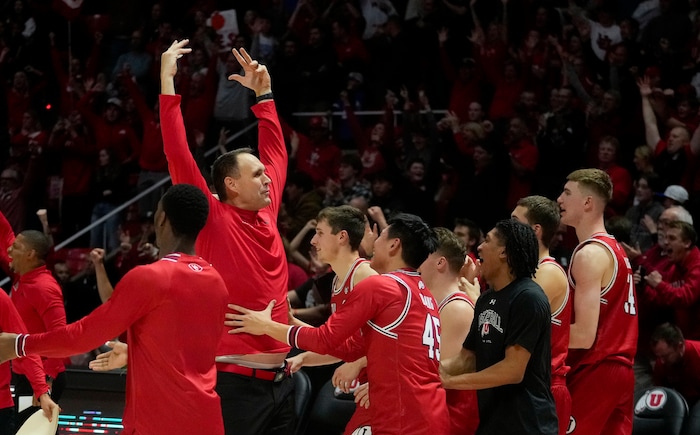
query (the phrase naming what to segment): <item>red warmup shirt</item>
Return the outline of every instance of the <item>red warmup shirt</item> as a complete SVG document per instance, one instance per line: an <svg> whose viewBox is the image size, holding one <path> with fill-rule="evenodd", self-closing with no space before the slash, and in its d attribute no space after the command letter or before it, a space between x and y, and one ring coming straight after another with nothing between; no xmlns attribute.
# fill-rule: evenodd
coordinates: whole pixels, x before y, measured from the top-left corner
<svg viewBox="0 0 700 435"><path fill-rule="evenodd" d="M628 259L623 249L611 234L597 233L579 244L572 254L571 265L575 260L575 254L585 245L591 243L597 243L605 248L612 254L615 274L610 283L600 291L600 311L595 341L590 349L570 349L567 361L571 367L572 375L578 369L591 364L597 364L603 361L614 361L632 367L637 345L638 329L636 295L632 277L633 273ZM571 275L572 265L569 269L569 284L572 295L575 301L575 283ZM575 313L572 313L572 323L575 322Z"/></svg>
<svg viewBox="0 0 700 435"><path fill-rule="evenodd" d="M264 310L271 300L285 301L287 297L288 272L283 243L277 228L277 219L286 178L287 154L274 102L270 101L254 105L252 109L259 121L258 127L260 159L266 168L266 174L271 178L270 191L271 204L257 212L244 210L219 201L210 193L206 182L188 148L180 107L180 96L160 95L160 108L164 146L173 183L189 183L198 187L208 196L210 211L206 225L199 235L196 246L197 253L212 263L222 276L229 292L228 302L254 310ZM269 353L287 353L290 347L267 336L256 336L245 334L229 334L223 330L217 355ZM288 323L287 305L279 302L272 310L273 321ZM226 370L223 363L219 369Z"/></svg>
<svg viewBox="0 0 700 435"><path fill-rule="evenodd" d="M36 397L49 391L49 388L45 380L45 375L41 359L37 356L29 356L31 357L17 359L12 362L12 367L15 372L26 376L31 384ZM26 333L26 328L19 314L10 299L4 291L0 291L0 332ZM11 378L9 361L0 365L0 409L11 408L14 404L10 390L10 384Z"/></svg>
<svg viewBox="0 0 700 435"><path fill-rule="evenodd" d="M95 348L126 330L129 339L126 399L123 420L125 435L134 434L164 435L181 434L224 434L219 395L214 390L216 381L215 356L219 337L224 329L227 292L221 276L202 258L176 253L163 257L160 261L133 269L120 280L109 300L84 318L61 329L41 334L30 334L25 341L25 353L61 357L81 353Z"/></svg>
<svg viewBox="0 0 700 435"><path fill-rule="evenodd" d="M657 359L654 367L653 376L653 384L672 388L678 391L686 400L691 407L700 399L700 341L685 340L685 352L678 365L667 367L662 359Z"/></svg>
<svg viewBox="0 0 700 435"><path fill-rule="evenodd" d="M450 435L467 435L475 433L479 422L478 404L476 390L464 390L446 389L446 401L450 417ZM463 292L456 292L449 295L441 301L438 308L440 314L444 307L451 302L457 300L461 300L467 302L474 310L474 304Z"/></svg>
<svg viewBox="0 0 700 435"><path fill-rule="evenodd" d="M663 280L654 288L648 285L645 288L644 296L654 304L666 306L673 308L675 324L680 328L686 338L693 340L700 340L700 324L698 320L700 316L700 250L694 245L680 264L669 264L666 272L662 274Z"/></svg>
<svg viewBox="0 0 700 435"><path fill-rule="evenodd" d="M416 271L400 270L389 274L369 277L357 284L341 309L331 315L325 324L317 328L292 326L288 333L288 341L292 346L325 354L331 354L346 361L353 361L362 356L367 355L367 372L372 403L370 407L372 432L377 434L426 435L447 434L449 421L444 390L439 377L439 317L436 303ZM348 340L359 328L362 332L365 346L357 346L358 341Z"/></svg>
<svg viewBox="0 0 700 435"><path fill-rule="evenodd" d="M29 333L40 333L60 328L66 325L66 318L62 290L49 270L45 266L41 266L20 276L9 269L10 259L6 249L13 244L15 237L11 227L5 217L0 212L0 242L4 247L0 250L0 267L14 280L10 296ZM62 358L49 358L43 360L43 367L46 374L54 378L66 370Z"/></svg>

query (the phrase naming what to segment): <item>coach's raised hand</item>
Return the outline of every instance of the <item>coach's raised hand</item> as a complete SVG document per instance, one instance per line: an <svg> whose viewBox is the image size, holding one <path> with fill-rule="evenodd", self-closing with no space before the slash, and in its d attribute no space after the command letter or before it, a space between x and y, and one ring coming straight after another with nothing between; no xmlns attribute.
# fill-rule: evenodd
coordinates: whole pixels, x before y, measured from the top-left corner
<svg viewBox="0 0 700 435"><path fill-rule="evenodd" d="M168 95L175 95L174 78L177 73L177 60L185 54L191 53L192 49L185 46L190 42L187 38L180 41L175 40L167 50L161 55L161 94Z"/></svg>
<svg viewBox="0 0 700 435"><path fill-rule="evenodd" d="M234 48L232 52L241 66L244 72L243 76L239 74L233 74L228 77L229 80L234 80L255 92L256 97L266 94L271 93L271 80L270 75L265 65L259 64L258 61L252 59L245 49L241 48L240 51Z"/></svg>

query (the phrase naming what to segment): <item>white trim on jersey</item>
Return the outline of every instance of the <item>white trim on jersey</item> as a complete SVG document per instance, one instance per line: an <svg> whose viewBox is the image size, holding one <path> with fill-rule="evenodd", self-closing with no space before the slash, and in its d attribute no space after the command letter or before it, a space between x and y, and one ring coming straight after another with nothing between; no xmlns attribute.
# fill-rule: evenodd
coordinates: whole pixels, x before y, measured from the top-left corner
<svg viewBox="0 0 700 435"><path fill-rule="evenodd" d="M450 294L443 299L438 305L438 313L441 313L442 309L448 304L453 301L460 300L467 302L474 310L475 306L473 302L461 291L457 291Z"/></svg>
<svg viewBox="0 0 700 435"><path fill-rule="evenodd" d="M343 284L349 280L350 280L350 284L349 291L352 291L354 287L354 276L356 272L358 267L367 260L359 256L353 263L350 268L346 273L346 276L344 277L340 288L336 289L339 277L336 274L332 283L333 295L339 295L343 290Z"/></svg>
<svg viewBox="0 0 700 435"><path fill-rule="evenodd" d="M557 266L567 278L567 288L565 296L561 304L551 315L551 323L557 326L562 326L562 321L557 316L562 313L567 304L570 297L570 292L568 275L562 266L558 263L554 257L548 256L544 256L538 263L538 267L545 263L553 264Z"/></svg>
<svg viewBox="0 0 700 435"><path fill-rule="evenodd" d="M602 297L609 292L613 285L618 272L618 264L617 257L611 246L610 246L604 241L594 238L597 235L601 235L615 239L612 235L604 233L595 233L589 238L579 244L571 254L572 262L569 267L568 278L570 286L575 289L575 283L571 274L573 262L576 253L587 243L594 242L605 247L611 254L613 261L614 269L609 283L602 289L600 294L601 298L601 303L607 304L607 300L603 299Z"/></svg>
<svg viewBox="0 0 700 435"><path fill-rule="evenodd" d="M407 292L406 302L402 311L395 321L384 327L378 325L371 321L367 321L368 325L378 332L390 338L397 339L398 335L396 333L390 332L394 329L399 326L406 317L410 309L412 298L412 293L408 284L399 277L390 272L383 275L393 279L406 288ZM395 271L412 276L419 276L419 274L417 273L405 271Z"/></svg>
<svg viewBox="0 0 700 435"><path fill-rule="evenodd" d="M179 258L180 258L181 254L177 253L171 253L161 258L161 260L163 260L173 262L178 262Z"/></svg>

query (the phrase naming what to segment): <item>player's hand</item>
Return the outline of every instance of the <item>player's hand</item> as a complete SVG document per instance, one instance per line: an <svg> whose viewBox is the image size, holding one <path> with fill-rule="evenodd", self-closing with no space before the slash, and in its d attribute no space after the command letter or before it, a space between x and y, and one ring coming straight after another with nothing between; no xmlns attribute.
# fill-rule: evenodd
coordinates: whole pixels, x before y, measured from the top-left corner
<svg viewBox="0 0 700 435"><path fill-rule="evenodd" d="M53 419L54 413L55 409L56 416L60 410L59 405L54 402L51 398L48 393L43 393L38 399L39 405L43 411L44 416L51 422Z"/></svg>
<svg viewBox="0 0 700 435"><path fill-rule="evenodd" d="M370 228L369 222L365 222L365 232L360 244L364 253L368 257L372 257L374 250L374 244L377 239L379 235L378 224L376 223Z"/></svg>
<svg viewBox="0 0 700 435"><path fill-rule="evenodd" d="M94 371L107 371L121 368L127 365L128 359L128 344L117 341L109 341L105 344L113 350L98 355L95 360L89 362L89 368Z"/></svg>
<svg viewBox="0 0 700 435"><path fill-rule="evenodd" d="M304 352L287 359L287 362L290 373L294 373L298 371L303 367L304 367L304 360L305 352Z"/></svg>
<svg viewBox="0 0 700 435"><path fill-rule="evenodd" d="M465 277L460 277L458 285L459 290L465 293L470 300L475 304L481 293L480 286L478 278L474 278L471 284Z"/></svg>
<svg viewBox="0 0 700 435"><path fill-rule="evenodd" d="M464 263L460 271L460 276L466 278L467 281L472 282L480 276L481 264L480 260L474 261L470 256L466 256Z"/></svg>
<svg viewBox="0 0 700 435"><path fill-rule="evenodd" d="M354 381L358 378L361 369L363 365L355 363L345 363L336 369L332 377L332 381L333 385L345 393L349 393Z"/></svg>
<svg viewBox="0 0 700 435"><path fill-rule="evenodd" d="M364 383L357 388L354 392L355 399L354 400L357 405L368 409L370 405L369 396L369 392L368 383Z"/></svg>
<svg viewBox="0 0 700 435"><path fill-rule="evenodd" d="M233 304L229 304L228 308L239 313L225 313L226 320L223 324L234 328L228 331L229 334L248 333L254 335L265 335L267 327L272 322L271 313L276 301L272 299L264 311L255 311Z"/></svg>

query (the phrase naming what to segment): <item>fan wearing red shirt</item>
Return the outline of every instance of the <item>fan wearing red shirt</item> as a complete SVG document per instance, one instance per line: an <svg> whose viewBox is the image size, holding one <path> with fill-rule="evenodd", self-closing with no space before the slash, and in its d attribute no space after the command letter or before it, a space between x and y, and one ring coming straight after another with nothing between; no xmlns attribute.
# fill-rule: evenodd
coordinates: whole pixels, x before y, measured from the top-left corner
<svg viewBox="0 0 700 435"><path fill-rule="evenodd" d="M283 243L276 225L287 173L287 153L271 92L271 79L266 67L253 60L244 50L232 50L244 72L244 76L236 74L228 77L255 92L259 102L251 108L258 119L259 159L253 155L251 148L243 148L223 154L213 163L212 178L219 199L212 195L188 147L182 115L179 109L180 97L175 95L174 78L177 72L177 59L190 52L187 39L174 42L162 56L160 108L164 148L173 182L193 184L205 193L209 201L210 213L207 222L197 240L196 251L220 272L229 291L229 302L262 310L272 298L283 302L287 296L288 271ZM293 432L295 418L293 389L294 383L283 367L290 346L268 337L256 337L248 335L230 335L224 332L221 336L217 353L217 391L221 398L226 434L288 434ZM288 312L285 304L279 304L271 313L276 321L288 323Z"/></svg>
<svg viewBox="0 0 700 435"><path fill-rule="evenodd" d="M157 435L188 434L224 435L219 398L214 389L216 382L215 355L223 324L227 291L220 274L206 261L194 254L195 240L206 222L209 210L206 196L196 186L177 184L170 188L162 198L154 215L156 242L163 255L159 261L132 269L119 281L110 299L79 321L55 330L38 334L0 334L0 361L31 355L63 357L88 351L127 330L129 354L111 352L91 364L92 369L112 369L128 365L125 408L123 417L124 435L142 434Z"/></svg>
<svg viewBox="0 0 700 435"><path fill-rule="evenodd" d="M9 223L0 213L0 242L8 249L0 249L0 265L13 280L13 284L10 296L29 333L39 333L58 329L66 325L66 318L62 291L52 274L46 267L46 258L50 250L49 241L43 233L33 230L26 230L15 236ZM65 367L62 358L44 358L43 363L44 370L52 386L52 398L59 400L65 385ZM31 396L31 391L25 377L19 373L15 380L16 396Z"/></svg>
<svg viewBox="0 0 700 435"><path fill-rule="evenodd" d="M374 255L371 261L372 268L383 274L366 278L355 286L341 309L332 314L325 324L317 328L282 324L271 319L269 314L276 301L271 301L265 311L254 311L234 304L230 308L244 314L228 313L226 325L235 327L229 332L235 335L266 334L296 347L335 356L351 362L366 354L369 386L371 434L440 435L448 433L449 420L444 390L440 384L439 370L440 348L440 326L437 303L426 287L416 270L436 247L436 236L419 217L407 214L397 214L374 243ZM362 333L364 344L349 339L359 329ZM366 433L368 428L358 428L357 433Z"/></svg>

